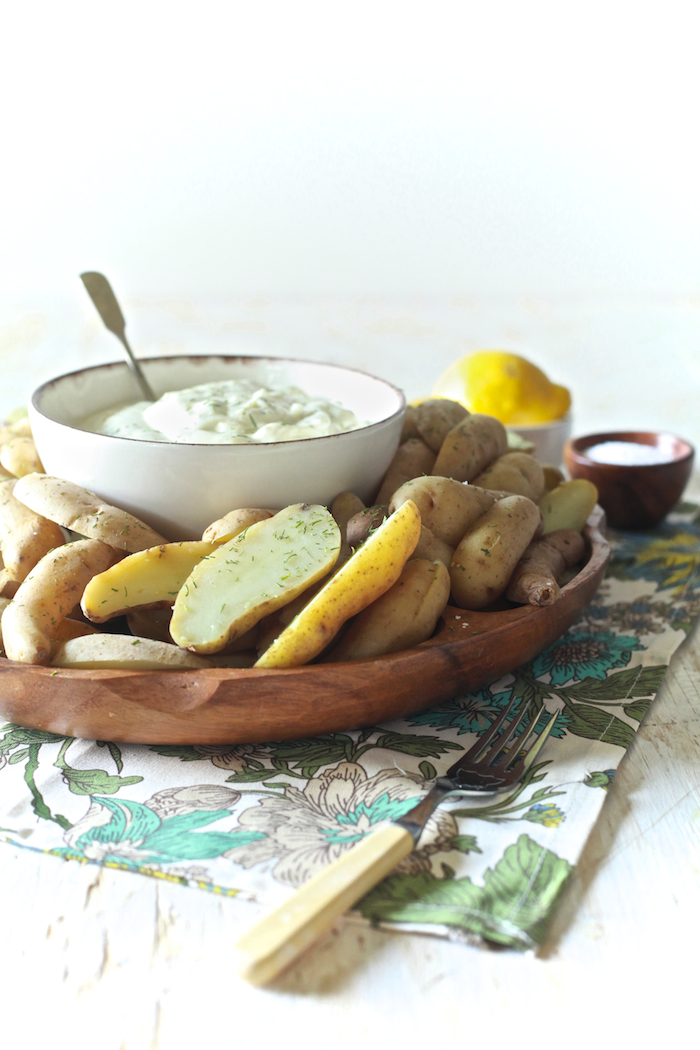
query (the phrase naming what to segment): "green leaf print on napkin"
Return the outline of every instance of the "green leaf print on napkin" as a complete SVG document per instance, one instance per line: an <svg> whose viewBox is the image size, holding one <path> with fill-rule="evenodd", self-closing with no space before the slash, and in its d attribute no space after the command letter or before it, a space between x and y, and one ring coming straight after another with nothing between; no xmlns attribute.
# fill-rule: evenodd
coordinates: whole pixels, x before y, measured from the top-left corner
<svg viewBox="0 0 700 1050"><path fill-rule="evenodd" d="M356 907L364 917L374 922L401 922L455 926L493 942L513 948L528 949L541 942L555 902L574 868L569 862L522 834L515 843L508 847L494 868L485 870L483 886L477 886L468 878L438 878L430 872L396 875L387 879L363 898Z"/></svg>

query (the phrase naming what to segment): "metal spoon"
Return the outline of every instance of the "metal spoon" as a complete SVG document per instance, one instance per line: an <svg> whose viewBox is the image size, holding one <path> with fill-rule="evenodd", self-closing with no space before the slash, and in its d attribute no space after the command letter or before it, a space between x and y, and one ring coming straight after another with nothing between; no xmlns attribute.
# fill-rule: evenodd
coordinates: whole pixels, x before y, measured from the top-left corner
<svg viewBox="0 0 700 1050"><path fill-rule="evenodd" d="M129 345L125 335L125 320L115 295L106 277L99 272L84 272L80 276L107 329L117 336L127 352L129 365L133 374L136 379L145 398L151 402L157 399Z"/></svg>

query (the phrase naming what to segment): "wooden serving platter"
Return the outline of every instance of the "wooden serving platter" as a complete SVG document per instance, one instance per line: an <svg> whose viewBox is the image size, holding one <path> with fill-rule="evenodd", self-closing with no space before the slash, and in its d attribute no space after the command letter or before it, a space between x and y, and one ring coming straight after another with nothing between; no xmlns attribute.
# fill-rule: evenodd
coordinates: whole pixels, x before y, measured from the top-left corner
<svg viewBox="0 0 700 1050"><path fill-rule="evenodd" d="M235 744L296 738L356 729L410 715L462 692L476 690L536 656L564 633L591 601L604 576L611 549L603 534L604 512L597 506L584 529L588 549L587 560L553 605L541 608L527 606L477 613L448 607L434 637L418 647L379 658L285 669L211 669L182 671L70 670L19 664L0 657L0 717L10 722L66 736L145 744Z"/></svg>

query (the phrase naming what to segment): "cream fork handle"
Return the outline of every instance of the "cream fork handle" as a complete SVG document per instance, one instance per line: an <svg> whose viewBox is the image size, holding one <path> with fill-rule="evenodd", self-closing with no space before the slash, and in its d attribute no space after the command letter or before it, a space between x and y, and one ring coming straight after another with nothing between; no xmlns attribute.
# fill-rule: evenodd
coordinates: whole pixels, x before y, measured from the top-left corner
<svg viewBox="0 0 700 1050"><path fill-rule="evenodd" d="M393 824L386 824L377 829L308 881L286 902L258 923L239 940L234 949L238 974L252 984L260 985L267 984L331 927L334 921L387 875L415 847L411 833Z"/></svg>

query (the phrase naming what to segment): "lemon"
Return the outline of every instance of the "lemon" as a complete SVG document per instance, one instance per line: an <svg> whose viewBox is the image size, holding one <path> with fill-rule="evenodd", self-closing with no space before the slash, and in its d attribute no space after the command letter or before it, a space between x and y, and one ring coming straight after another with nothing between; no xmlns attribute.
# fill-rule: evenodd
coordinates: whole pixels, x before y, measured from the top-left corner
<svg viewBox="0 0 700 1050"><path fill-rule="evenodd" d="M458 359L439 377L433 389L433 396L449 398L461 402L469 411L494 416L504 424L531 425L549 422L564 417L570 408L571 398L567 388L552 383L540 368L518 354L497 350L482 350Z"/></svg>

